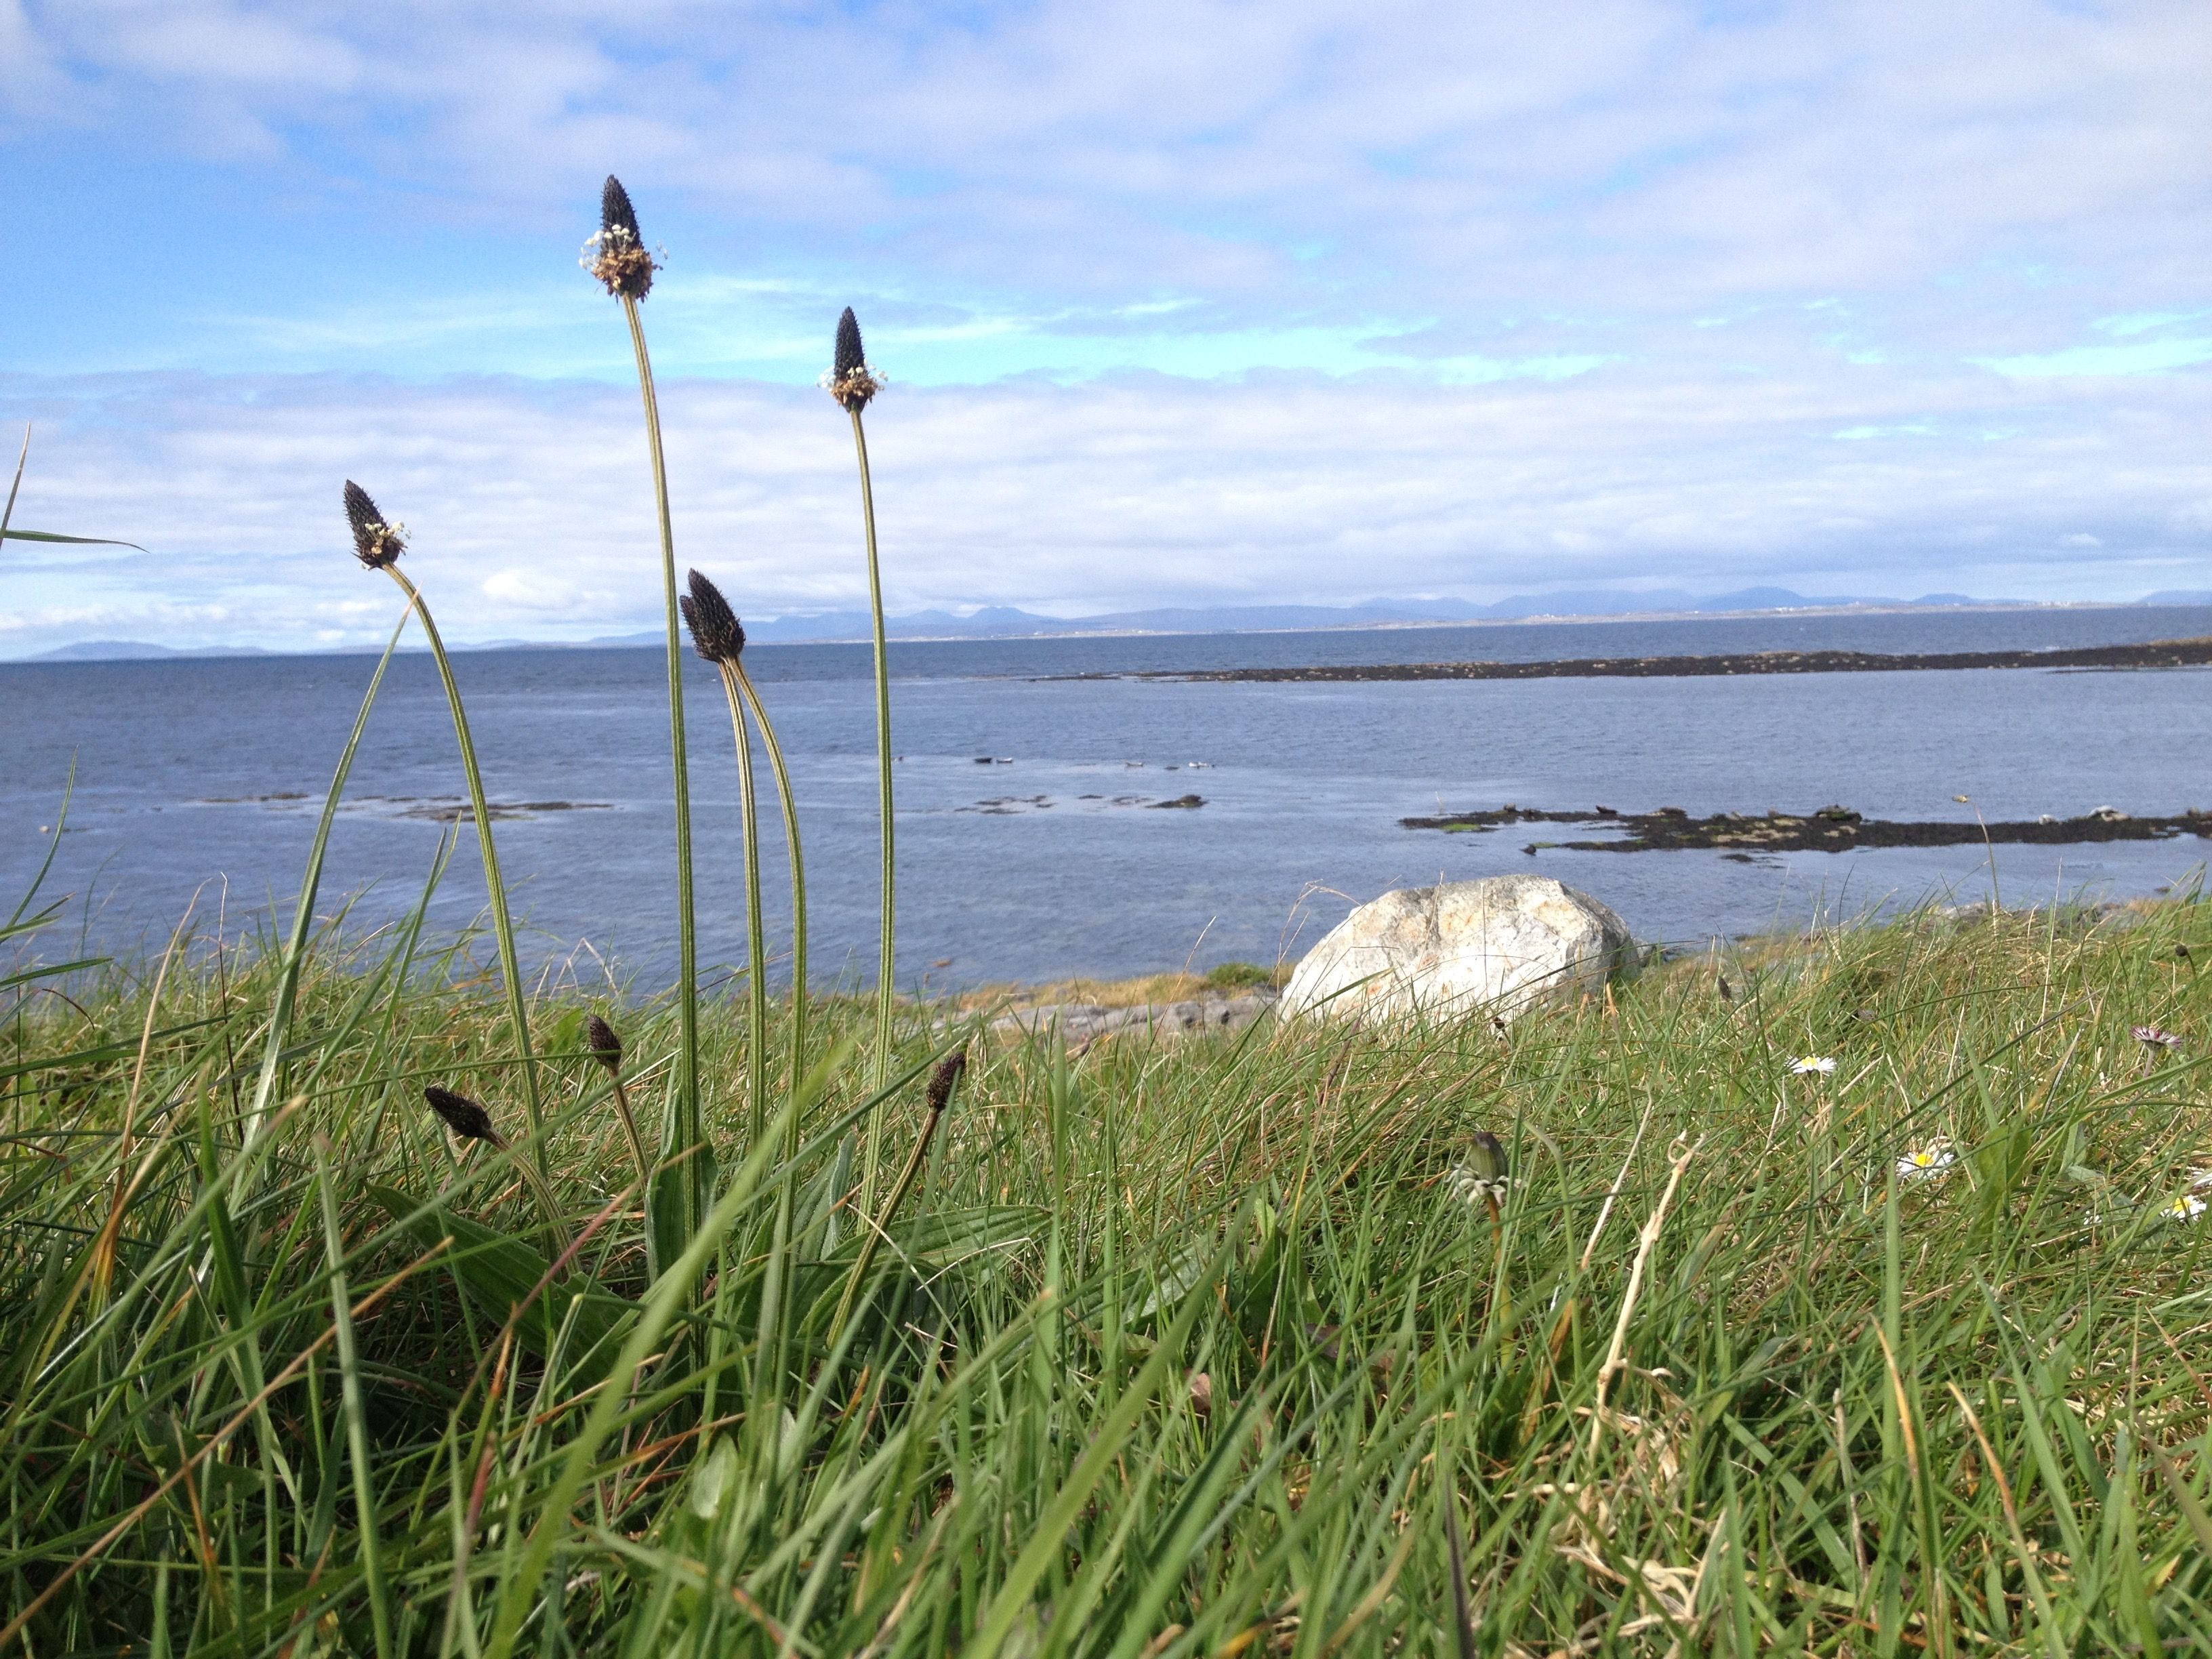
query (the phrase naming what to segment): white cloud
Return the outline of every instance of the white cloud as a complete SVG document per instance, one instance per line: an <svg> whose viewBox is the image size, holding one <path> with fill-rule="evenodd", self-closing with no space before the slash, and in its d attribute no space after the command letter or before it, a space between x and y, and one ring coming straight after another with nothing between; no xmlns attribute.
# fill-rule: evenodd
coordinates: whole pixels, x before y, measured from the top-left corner
<svg viewBox="0 0 2212 1659"><path fill-rule="evenodd" d="M1260 7L1220 0L1068 0L976 9L953 22L923 10L732 8L696 0L623 8L435 3L249 5L239 0L74 0L28 11L34 45L70 70L97 118L154 147L251 129L288 148L298 167L356 182L364 169L429 199L467 200L532 228L587 210L590 182L612 165L641 195L728 216L757 246L805 235L853 267L928 271L939 285L1038 287L1126 301L1161 285L1232 301L1291 292L1322 305L1348 281L1397 290L1414 302L1640 304L1841 285L1886 292L2010 261L2052 261L2066 279L2132 289L2203 269L2212 165L2212 35L2195 0L2151 0L2097 9L1997 0L1912 9L1879 0L1715 11L1676 0L1598 0L1573 9L1343 0Z"/></svg>
<svg viewBox="0 0 2212 1659"><path fill-rule="evenodd" d="M481 584L483 595L501 612L516 608L568 620L583 612L591 599L577 584L536 568L509 568L495 571Z"/></svg>
<svg viewBox="0 0 2212 1659"><path fill-rule="evenodd" d="M843 431L810 381L847 295L898 386L876 415L894 601L1097 607L1449 590L1478 595L1603 580L2120 597L2206 564L2212 507L2204 453L2212 222L2212 39L2199 0L2132 0L2099 8L1996 0L1917 9L1874 0L1710 9L1683 0L1596 0L1569 9L1428 0L1044 0L963 9L452 0L0 0L0 139L36 167L58 125L120 173L187 155L223 156L240 195L270 202L252 234L333 239L311 281L142 293L171 326L121 356L98 329L57 349L37 290L19 295L9 338L58 366L192 364L208 374L0 380L0 404L42 422L25 513L160 546L162 557L0 550L0 637L29 642L143 618L274 643L374 630L383 611L341 556L336 484L353 472L419 532L416 562L456 637L647 627L658 615L650 520L620 326L568 262L608 167L623 173L673 258L648 313L665 368L683 546L763 609L852 604L860 592Z"/></svg>
<svg viewBox="0 0 2212 1659"><path fill-rule="evenodd" d="M2047 598L2128 599L2152 586L2212 585L2212 529L2200 438L2212 416L2212 383L2203 377L2027 384L1975 372L1931 377L1863 370L1841 386L1806 365L1744 381L1719 368L1608 367L1571 380L1443 386L1408 374L1261 374L1210 382L1149 374L891 392L869 417L892 606L990 602L1080 611L1448 592L1480 599L1554 586L1665 580L1712 592L1753 582L1909 594L1938 589ZM617 386L484 379L424 386L354 377L0 380L0 417L39 421L20 520L31 526L127 537L155 552L9 546L4 565L11 655L76 637L151 629L193 605L203 637L274 647L377 634L397 600L349 557L338 485L353 477L411 530L410 568L453 638L582 637L654 626L661 605L648 477L634 390ZM746 382L674 381L663 387L679 557L711 573L747 614L852 606L865 594L848 431L820 392ZM1838 444L1853 427L1912 435Z"/></svg>

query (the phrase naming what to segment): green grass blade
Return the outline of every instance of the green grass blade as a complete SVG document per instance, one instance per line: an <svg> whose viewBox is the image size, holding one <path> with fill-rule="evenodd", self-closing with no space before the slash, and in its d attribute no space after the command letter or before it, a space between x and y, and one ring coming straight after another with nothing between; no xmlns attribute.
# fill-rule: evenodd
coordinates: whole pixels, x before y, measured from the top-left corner
<svg viewBox="0 0 2212 1659"><path fill-rule="evenodd" d="M374 670L329 787L313 842L275 993L262 1064L255 1088L246 1132L249 1145L261 1134L266 1123L295 1005L331 832L348 775L384 678L409 619L404 611Z"/></svg>

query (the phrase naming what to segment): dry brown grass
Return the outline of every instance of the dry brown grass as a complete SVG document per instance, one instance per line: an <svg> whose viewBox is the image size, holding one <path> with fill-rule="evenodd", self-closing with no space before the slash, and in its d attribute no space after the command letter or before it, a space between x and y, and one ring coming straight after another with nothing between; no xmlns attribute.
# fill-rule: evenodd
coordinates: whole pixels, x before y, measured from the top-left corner
<svg viewBox="0 0 2212 1659"><path fill-rule="evenodd" d="M1033 985L1000 983L975 988L951 998L951 1006L960 1012L1007 1011L1084 1003L1109 1008L1140 1006L1213 996L1241 994L1249 986L1218 974L1214 976L1176 970L1117 980L1075 977ZM1288 980L1290 968L1285 965L1269 972L1267 978L1278 988Z"/></svg>

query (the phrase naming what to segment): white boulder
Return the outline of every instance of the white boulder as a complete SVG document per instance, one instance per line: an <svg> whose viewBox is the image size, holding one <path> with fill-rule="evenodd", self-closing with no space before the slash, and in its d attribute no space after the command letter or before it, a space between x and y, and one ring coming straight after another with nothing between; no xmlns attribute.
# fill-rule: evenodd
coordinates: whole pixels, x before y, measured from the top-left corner
<svg viewBox="0 0 2212 1659"><path fill-rule="evenodd" d="M1514 874L1389 892L1355 909L1298 963L1279 1004L1279 1018L1315 1016L1383 1022L1417 1014L1431 1019L1482 1012L1506 1021L1540 1002L1598 992L1610 977L1634 965L1634 945L1626 924L1605 903L1548 877Z"/></svg>

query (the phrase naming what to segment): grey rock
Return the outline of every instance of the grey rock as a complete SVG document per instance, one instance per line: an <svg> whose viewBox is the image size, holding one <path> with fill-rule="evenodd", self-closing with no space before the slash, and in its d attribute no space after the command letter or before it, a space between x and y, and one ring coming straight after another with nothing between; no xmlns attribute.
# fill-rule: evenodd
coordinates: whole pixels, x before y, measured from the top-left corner
<svg viewBox="0 0 2212 1659"><path fill-rule="evenodd" d="M1507 1022L1534 1006L1601 990L1607 980L1637 967L1638 957L1626 924L1605 904L1551 878L1517 874L1390 892L1355 909L1300 963L1282 997L1281 1018L1341 1018L1376 1024L1415 1016L1434 1018L1484 1016Z"/></svg>

